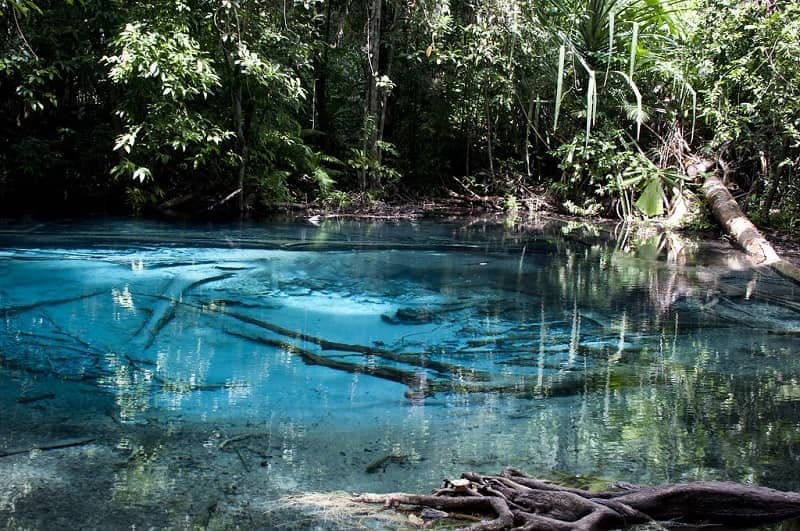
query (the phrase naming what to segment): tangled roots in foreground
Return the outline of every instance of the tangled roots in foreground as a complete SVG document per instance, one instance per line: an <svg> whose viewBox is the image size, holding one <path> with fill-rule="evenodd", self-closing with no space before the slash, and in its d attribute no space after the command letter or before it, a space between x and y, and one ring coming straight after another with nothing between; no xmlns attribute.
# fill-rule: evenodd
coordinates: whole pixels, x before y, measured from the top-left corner
<svg viewBox="0 0 800 531"><path fill-rule="evenodd" d="M698 482L660 486L614 485L612 490L600 492L564 487L531 477L514 468L506 468L499 475L463 474L461 479L445 481L443 487L426 496L401 493L355 495L354 501L366 503L381 503L388 507L413 506L423 508L420 519L426 523L438 518L460 518L477 521L466 529L485 531L506 529L559 531L612 529L653 522L665 522L669 525L716 525L738 527L751 527L800 517L800 493L784 492L762 487L723 482Z"/></svg>

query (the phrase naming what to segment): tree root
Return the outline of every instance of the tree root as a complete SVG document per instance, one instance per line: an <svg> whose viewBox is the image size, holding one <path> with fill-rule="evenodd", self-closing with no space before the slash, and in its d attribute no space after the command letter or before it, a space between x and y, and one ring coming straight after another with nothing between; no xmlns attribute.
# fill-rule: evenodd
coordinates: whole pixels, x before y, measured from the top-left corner
<svg viewBox="0 0 800 531"><path fill-rule="evenodd" d="M595 492L565 487L531 477L514 468L506 468L499 475L463 474L460 480L445 481L442 487L429 496L400 493L354 495L354 501L366 503L381 503L388 507L407 505L432 508L447 512L450 518L456 518L458 513L472 513L481 515L482 520L466 528L473 531L489 531L505 529L559 531L612 529L653 522L667 522L671 525L716 525L742 527L767 524L800 517L800 493L784 492L762 487L723 482L700 482L659 486L616 485L613 491Z"/></svg>

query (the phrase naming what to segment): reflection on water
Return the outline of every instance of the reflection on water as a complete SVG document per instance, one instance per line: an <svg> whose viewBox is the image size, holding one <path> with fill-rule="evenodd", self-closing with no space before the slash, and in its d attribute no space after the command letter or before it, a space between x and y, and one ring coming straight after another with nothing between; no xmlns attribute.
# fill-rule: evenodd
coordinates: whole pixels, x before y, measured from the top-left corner
<svg viewBox="0 0 800 531"><path fill-rule="evenodd" d="M639 483L717 478L800 490L800 362L797 358L800 311L797 287L766 270L749 268L736 253L660 235L632 246L629 233L615 240L605 229L548 223L527 232L484 223L328 223L317 226L305 223L221 226L178 226L144 222L105 222L89 224L0 225L0 477L0 526L265 526L282 518L269 513L270 500L289 491L426 490L467 469L490 473L510 464L544 476L564 472Z"/></svg>

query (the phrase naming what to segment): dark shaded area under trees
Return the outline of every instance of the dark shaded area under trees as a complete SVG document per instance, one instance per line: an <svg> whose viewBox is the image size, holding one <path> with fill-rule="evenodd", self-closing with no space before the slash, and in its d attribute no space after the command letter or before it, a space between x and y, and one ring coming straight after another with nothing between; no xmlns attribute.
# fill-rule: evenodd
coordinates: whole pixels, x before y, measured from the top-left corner
<svg viewBox="0 0 800 531"><path fill-rule="evenodd" d="M202 216L263 213L300 202L331 210L420 197L451 196L491 208L533 208L532 197L547 194L551 202L576 215L660 216L697 185L682 178L693 153L718 161L733 192L752 219L792 229L797 225L798 92L799 8L791 2L571 0L525 3L509 0L465 2L370 0L323 0L304 2L203 1L79 2L9 0L0 6L0 207L5 215L173 210Z"/></svg>

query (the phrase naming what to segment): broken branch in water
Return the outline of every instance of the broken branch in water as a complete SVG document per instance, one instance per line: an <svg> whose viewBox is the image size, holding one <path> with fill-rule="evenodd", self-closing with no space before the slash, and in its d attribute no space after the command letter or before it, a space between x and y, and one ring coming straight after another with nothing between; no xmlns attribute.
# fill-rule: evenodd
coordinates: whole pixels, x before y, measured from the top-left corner
<svg viewBox="0 0 800 531"><path fill-rule="evenodd" d="M37 395L21 396L17 399L17 403L22 404L26 404L44 400L56 398L56 394L52 392L48 392Z"/></svg>
<svg viewBox="0 0 800 531"><path fill-rule="evenodd" d="M148 371L153 380L163 389L171 392L180 393L190 391L215 391L235 386L224 383L200 383L176 380L161 376L154 371L145 369L140 365L147 364L151 364L151 362L136 359L128 355L123 353L122 356L132 368L140 372Z"/></svg>
<svg viewBox="0 0 800 531"><path fill-rule="evenodd" d="M402 454L390 453L368 464L365 470L368 473L375 473L380 470L384 470L388 464L393 463L403 464L408 462L408 456Z"/></svg>
<svg viewBox="0 0 800 531"><path fill-rule="evenodd" d="M374 356L391 361L422 368L429 369L441 374L462 374L465 370L462 366L427 359L425 354L397 353L384 349L362 345L334 342L289 329L240 313L225 310L224 315L286 337L318 345L323 350L327 350L343 352L352 352L367 356ZM147 339L143 349L149 348L165 325L174 317L176 306L200 308L201 306L162 295L145 295L154 298L164 300L170 304L165 311L154 313L146 327ZM473 381L487 381L491 378L483 371L469 370L469 379ZM230 275L222 275L195 282L185 289L223 278ZM241 337L245 339L254 340L252 337L228 331L229 334ZM370 369L369 373L378 376L379 369ZM315 364L329 366L327 362L323 363L318 360ZM273 344L272 346L280 346L286 344L279 341L280 345ZM367 372L361 370L349 372ZM255 338L256 342L264 342Z"/></svg>

